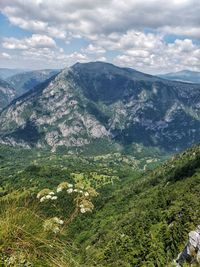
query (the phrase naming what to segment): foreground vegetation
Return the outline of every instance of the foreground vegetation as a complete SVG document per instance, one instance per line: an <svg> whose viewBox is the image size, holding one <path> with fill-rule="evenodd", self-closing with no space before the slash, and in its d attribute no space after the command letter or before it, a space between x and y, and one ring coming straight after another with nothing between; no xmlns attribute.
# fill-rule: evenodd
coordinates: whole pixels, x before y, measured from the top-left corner
<svg viewBox="0 0 200 267"><path fill-rule="evenodd" d="M173 260L183 248L187 240L188 232L200 223L200 146L196 146L155 168L155 161L148 157L143 163L137 158L118 154L90 157L83 156L79 158L75 155L51 154L36 151L32 154L23 150L23 159L17 157L22 151L12 151L5 147L1 147L1 163L0 176L1 180L0 215L0 253L3 266L86 266L90 267L97 266L115 267L120 266L173 266ZM38 192L47 187L56 194L56 188L61 181L70 184L78 184L83 186L83 192L87 188L95 188L98 194L92 201L93 208L92 212L79 212L70 220L75 204L76 195L62 191L55 201L38 201L37 196ZM50 217L70 222L60 227L59 232L45 231L44 224ZM148 160L149 164L146 171L143 170ZM161 163L159 158L157 165Z"/></svg>
<svg viewBox="0 0 200 267"><path fill-rule="evenodd" d="M0 266L45 266L79 266L77 262L74 260L73 249L69 242L68 242L64 233L60 233L59 237L43 230L44 217L39 210L36 204L30 203L30 195L27 196L16 202L16 199L1 200L0 217Z"/></svg>

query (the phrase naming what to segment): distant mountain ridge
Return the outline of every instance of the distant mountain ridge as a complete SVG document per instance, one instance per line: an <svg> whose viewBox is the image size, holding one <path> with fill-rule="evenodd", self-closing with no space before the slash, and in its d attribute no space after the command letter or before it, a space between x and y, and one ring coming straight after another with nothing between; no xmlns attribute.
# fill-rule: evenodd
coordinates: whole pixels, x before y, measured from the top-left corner
<svg viewBox="0 0 200 267"><path fill-rule="evenodd" d="M18 97L31 90L39 84L59 73L60 70L47 69L43 70L27 71L22 72L22 70L14 69L8 69L0 68L0 76L4 77L4 79L0 79L0 110L4 108L14 99Z"/></svg>
<svg viewBox="0 0 200 267"><path fill-rule="evenodd" d="M16 89L17 93L18 96L23 94L32 89L36 86L41 83L60 72L60 70L48 69L43 69L45 70L40 70L28 71L20 73L18 73L12 76L7 78L7 81Z"/></svg>
<svg viewBox="0 0 200 267"><path fill-rule="evenodd" d="M0 114L0 123L2 127L0 133L0 139L1 143L31 147L48 147L54 150L60 147L80 147L89 146L98 141L111 143L121 147L129 146L134 143L157 147L169 151L178 151L199 142L200 118L200 85L166 80L158 77L142 73L129 68L120 68L108 63L98 62L78 63L64 70L56 76L37 86L37 90L32 90L14 101Z"/></svg>
<svg viewBox="0 0 200 267"><path fill-rule="evenodd" d="M200 83L200 72L198 72L187 70L181 70L183 71L169 73L160 75L158 75L159 77L171 80L187 82L192 83Z"/></svg>
<svg viewBox="0 0 200 267"><path fill-rule="evenodd" d="M6 80L8 78L19 73L21 73L29 70L21 69L16 69L4 68L0 68L0 79Z"/></svg>

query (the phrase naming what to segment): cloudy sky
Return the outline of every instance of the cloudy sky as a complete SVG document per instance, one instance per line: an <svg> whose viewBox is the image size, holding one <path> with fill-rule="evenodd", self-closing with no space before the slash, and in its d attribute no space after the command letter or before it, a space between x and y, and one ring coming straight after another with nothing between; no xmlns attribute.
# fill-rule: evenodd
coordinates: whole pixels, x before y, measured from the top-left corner
<svg viewBox="0 0 200 267"><path fill-rule="evenodd" d="M41 69L46 68L61 68L72 65L76 62L105 61L121 66L131 67L147 73L162 73L187 69L200 71L200 0L0 0L0 67Z"/></svg>

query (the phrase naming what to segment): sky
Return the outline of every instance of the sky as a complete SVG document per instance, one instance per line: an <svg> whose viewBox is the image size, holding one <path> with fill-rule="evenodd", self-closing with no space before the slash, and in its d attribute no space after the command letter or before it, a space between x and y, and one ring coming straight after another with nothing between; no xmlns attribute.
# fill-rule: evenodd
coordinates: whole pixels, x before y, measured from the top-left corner
<svg viewBox="0 0 200 267"><path fill-rule="evenodd" d="M143 72L154 74L178 71L188 69L200 72L200 0L0 0L0 67L28 69L63 68L70 66L78 62L101 61L109 62L122 67L130 67Z"/></svg>

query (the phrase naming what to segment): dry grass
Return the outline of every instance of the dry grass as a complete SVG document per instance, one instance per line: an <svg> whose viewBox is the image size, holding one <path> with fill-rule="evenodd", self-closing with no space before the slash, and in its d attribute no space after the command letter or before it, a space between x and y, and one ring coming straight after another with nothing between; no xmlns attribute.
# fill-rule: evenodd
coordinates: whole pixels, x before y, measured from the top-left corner
<svg viewBox="0 0 200 267"><path fill-rule="evenodd" d="M63 236L57 236L54 234L49 234L43 230L43 219L39 212L37 204L30 203L28 197L19 198L15 197L13 198L0 198L0 254L1 258L0 265L7 266L32 266L65 267L80 266L72 258L70 245L65 241ZM12 261L16 261L15 265L5 263L5 259Z"/></svg>

